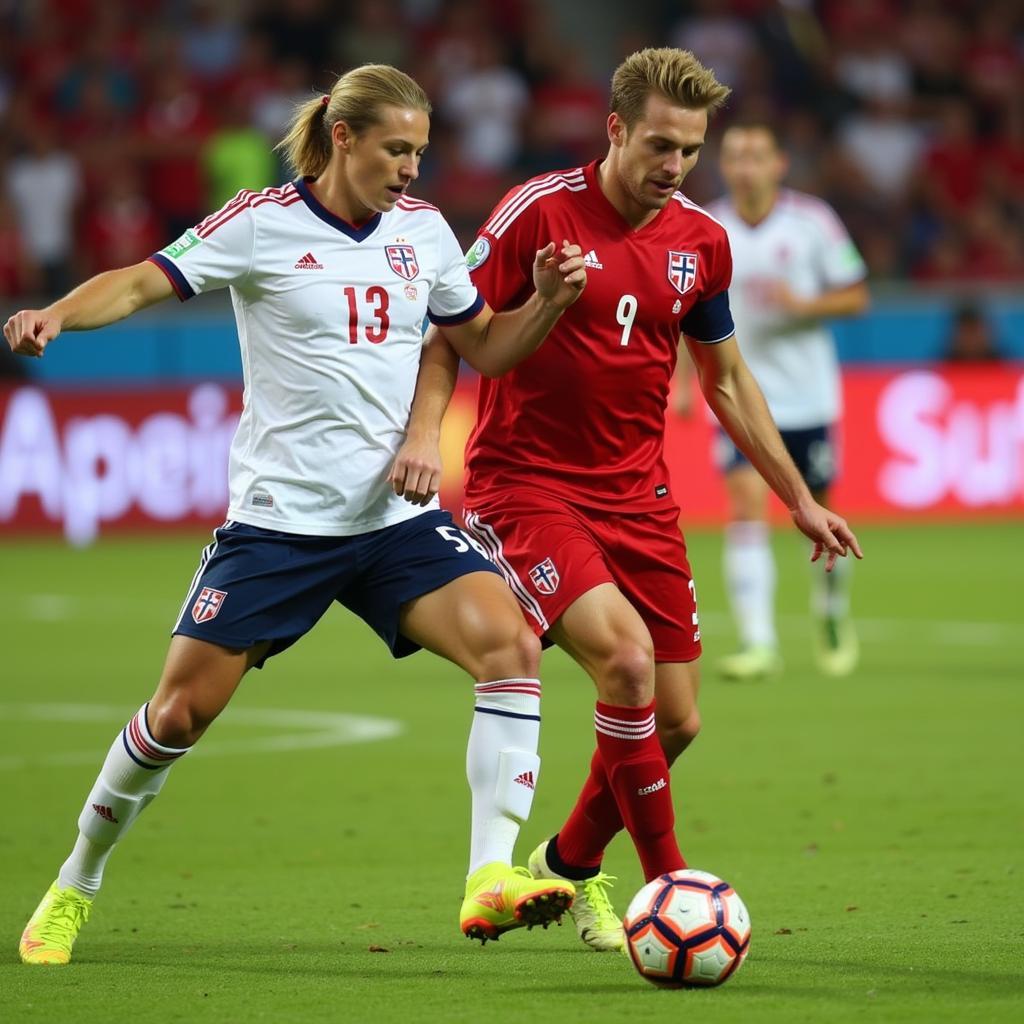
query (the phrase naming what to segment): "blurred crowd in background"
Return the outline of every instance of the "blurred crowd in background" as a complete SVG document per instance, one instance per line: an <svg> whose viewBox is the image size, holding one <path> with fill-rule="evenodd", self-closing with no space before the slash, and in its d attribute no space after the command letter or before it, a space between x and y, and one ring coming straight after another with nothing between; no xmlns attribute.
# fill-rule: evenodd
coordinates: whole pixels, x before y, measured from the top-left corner
<svg viewBox="0 0 1024 1024"><path fill-rule="evenodd" d="M684 190L699 203L720 194L714 140L734 117L762 117L776 126L791 155L790 185L825 197L845 219L877 280L1018 282L1024 278L1024 5L1014 0L614 0L621 27L607 67L559 22L556 0L279 0L249 3L212 0L0 0L0 296L61 293L83 276L143 259L244 187L258 189L289 177L273 151L297 103L329 86L339 72L366 61L396 64L419 80L435 103L431 145L414 192L440 205L466 245L500 195L526 176L587 161L605 152L608 79L619 58L644 45L671 45L693 50L735 93L712 127L707 150Z"/></svg>

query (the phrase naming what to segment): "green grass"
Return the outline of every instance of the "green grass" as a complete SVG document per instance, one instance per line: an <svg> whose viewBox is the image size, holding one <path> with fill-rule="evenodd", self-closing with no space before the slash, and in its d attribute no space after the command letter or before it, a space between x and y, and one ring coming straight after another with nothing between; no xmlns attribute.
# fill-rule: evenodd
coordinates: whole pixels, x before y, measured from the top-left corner
<svg viewBox="0 0 1024 1024"><path fill-rule="evenodd" d="M237 747L187 759L109 862L105 888L68 968L30 969L17 963L17 935L75 838L74 822L103 753L123 721L149 695L161 666L167 635L204 539L108 541L81 552L43 541L0 546L0 793L0 1019L6 1022L511 1021L993 1021L1024 1019L1021 754L1024 711L1024 627L1021 623L1021 524L963 526L866 529L855 593L865 654L856 676L839 682L817 676L808 644L805 550L792 534L777 536L785 677L765 685L725 685L713 677L713 660L734 642L719 579L720 538L711 533L691 536L708 658L703 693L704 733L673 773L682 845L691 864L726 876L744 896L754 921L752 952L738 976L719 991L661 992L642 983L624 958L593 955L576 943L571 927L515 934L482 949L456 930L469 821L463 763L471 690L458 671L424 653L396 665L362 624L335 610L302 643L251 677L203 744ZM591 747L591 685L558 651L545 655L544 769L520 856L560 823L581 780ZM345 712L398 718L405 728L397 739L261 754L245 745L303 729L231 716L235 708ZM631 849L620 837L608 853L620 910L642 881ZM92 705L80 722L30 715L26 705Z"/></svg>

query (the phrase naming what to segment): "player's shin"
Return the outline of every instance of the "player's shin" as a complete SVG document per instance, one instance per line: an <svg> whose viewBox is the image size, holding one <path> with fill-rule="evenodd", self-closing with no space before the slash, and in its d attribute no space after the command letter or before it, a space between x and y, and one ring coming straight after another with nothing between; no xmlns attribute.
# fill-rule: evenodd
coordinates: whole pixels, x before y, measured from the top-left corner
<svg viewBox="0 0 1024 1024"><path fill-rule="evenodd" d="M595 719L598 749L622 818L637 850L647 880L686 866L674 834L675 824L668 765L655 730L654 701L642 708L613 706L599 701L596 706Z"/></svg>
<svg viewBox="0 0 1024 1024"><path fill-rule="evenodd" d="M537 754L540 719L540 681L535 679L508 679L476 684L474 715L467 751L466 770L472 796L472 824L469 875L485 864L496 862L510 864L521 825L529 815L541 763Z"/></svg>
<svg viewBox="0 0 1024 1024"><path fill-rule="evenodd" d="M57 883L60 888L71 886L87 896L94 896L100 886L106 862L113 848L141 812L162 788L171 765L190 748L168 748L153 739L146 720L147 703L137 712L114 741L86 801L78 821L79 835L72 853L61 867Z"/></svg>
<svg viewBox="0 0 1024 1024"><path fill-rule="evenodd" d="M817 660L821 671L832 676L845 676L853 671L859 659L859 646L855 628L850 617L849 589L852 565L850 558L838 558L831 572L816 572L812 586L812 608L817 620Z"/></svg>
<svg viewBox="0 0 1024 1024"><path fill-rule="evenodd" d="M813 566L812 609L818 618L838 620L848 616L850 607L850 598L849 594L852 571L852 558L838 558L831 572L821 572L820 564Z"/></svg>
<svg viewBox="0 0 1024 1024"><path fill-rule="evenodd" d="M600 751L595 749L588 775L575 805L565 823L558 833L548 844L546 854L548 865L558 875L575 880L583 880L595 876L599 871L607 845L623 827L623 821L606 773Z"/></svg>
<svg viewBox="0 0 1024 1024"><path fill-rule="evenodd" d="M774 603L776 580L776 570L767 523L756 521L740 521L729 524L725 532L723 555L724 574L730 602L743 650L762 649L775 651L777 644L774 616Z"/></svg>

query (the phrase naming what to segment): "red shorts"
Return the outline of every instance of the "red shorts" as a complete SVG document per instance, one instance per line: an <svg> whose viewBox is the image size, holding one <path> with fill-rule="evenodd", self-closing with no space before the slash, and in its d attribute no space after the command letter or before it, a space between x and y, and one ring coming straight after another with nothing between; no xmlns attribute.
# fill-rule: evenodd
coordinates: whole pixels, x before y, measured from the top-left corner
<svg viewBox="0 0 1024 1024"><path fill-rule="evenodd" d="M499 567L524 610L528 623L542 636L576 599L600 584L613 583L640 614L652 637L656 662L684 662L696 659L701 652L695 590L685 546L674 506L655 513L630 514L578 509L556 497L518 490L510 498L464 508L467 529Z"/></svg>

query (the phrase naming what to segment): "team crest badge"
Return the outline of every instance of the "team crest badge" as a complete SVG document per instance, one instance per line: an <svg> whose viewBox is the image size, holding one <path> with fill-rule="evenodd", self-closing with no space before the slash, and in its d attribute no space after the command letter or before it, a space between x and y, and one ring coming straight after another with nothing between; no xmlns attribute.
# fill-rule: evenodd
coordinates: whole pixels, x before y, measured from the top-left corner
<svg viewBox="0 0 1024 1024"><path fill-rule="evenodd" d="M540 593L549 595L554 593L557 589L560 581L559 575L551 559L547 557L545 560L533 567L530 571L530 578L536 588Z"/></svg>
<svg viewBox="0 0 1024 1024"><path fill-rule="evenodd" d="M208 621L216 617L225 598L228 593L204 586L192 608L191 614L193 619L197 624Z"/></svg>
<svg viewBox="0 0 1024 1024"><path fill-rule="evenodd" d="M391 269L397 274L407 280L413 280L419 275L419 266L413 246L406 244L387 245L385 250Z"/></svg>
<svg viewBox="0 0 1024 1024"><path fill-rule="evenodd" d="M697 254L672 251L668 251L668 278L679 293L686 294L693 286L697 278L698 258Z"/></svg>

